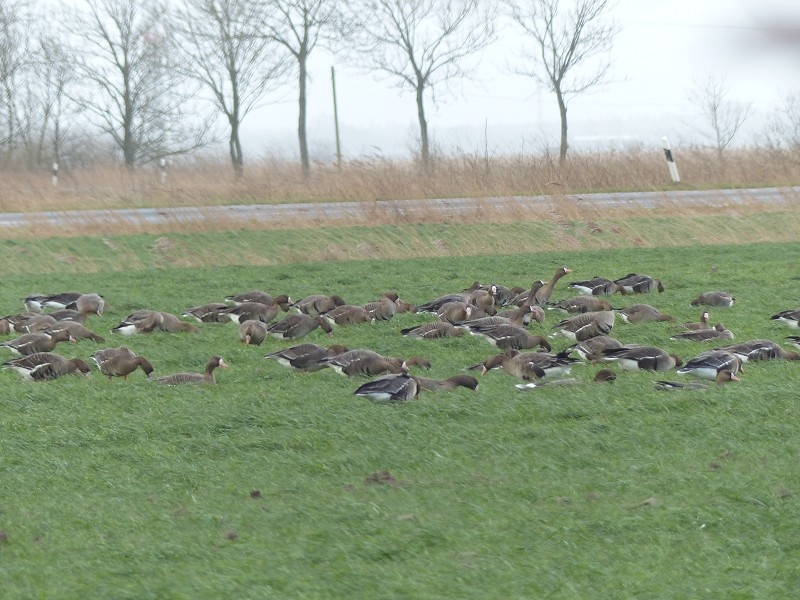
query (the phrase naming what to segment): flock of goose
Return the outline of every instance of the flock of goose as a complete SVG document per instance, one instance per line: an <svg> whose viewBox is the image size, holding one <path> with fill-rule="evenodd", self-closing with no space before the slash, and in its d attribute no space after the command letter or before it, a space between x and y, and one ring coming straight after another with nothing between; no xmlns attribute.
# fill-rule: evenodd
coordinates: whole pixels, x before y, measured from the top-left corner
<svg viewBox="0 0 800 600"><path fill-rule="evenodd" d="M602 365L593 381L614 381L614 364L624 371L675 372L690 379L654 381L657 390L697 389L709 382L724 383L738 380L744 362L773 359L800 360L800 355L764 338L732 344L733 334L720 324L711 325L707 307L731 308L735 300L728 292L712 291L699 294L690 304L704 309L698 322L676 323L680 329L670 338L714 343L714 347L685 361L657 346L626 343L611 335L618 318L628 324L676 320L648 304L638 303L616 310L607 299L613 294L641 295L665 291L661 280L635 272L614 280L599 277L567 284L574 295L554 302L555 285L572 270L561 266L548 281L536 281L529 289L511 288L497 284L471 286L415 306L402 300L397 293L385 292L378 300L362 305L347 304L339 295L312 295L293 302L288 296L256 291L228 296L224 300L187 308L180 316L157 310L136 310L110 330L119 337L156 332L199 332L198 326L186 319L202 323L236 323L240 342L259 346L270 337L294 343L319 328L330 335L336 328L388 320L401 311L428 316L423 323L399 331L404 336L428 340L469 335L486 337L500 352L464 369L483 375L496 368L522 381L515 386L521 390L578 383L577 379L565 378L578 363ZM92 368L81 358L70 359L54 352L57 344L86 338L102 344L107 340L85 326L89 315L102 315L106 302L98 293L67 292L50 295L33 295L22 300L27 311L0 319L0 333L17 336L0 343L0 347L19 355L1 364L34 381L46 381L70 374L88 374ZM441 381L411 373L418 368L431 368L428 360L418 356L402 358L385 356L366 348L350 349L337 343L326 347L310 343L298 343L264 355L289 368L310 372L330 368L347 376L371 378L353 392L377 402L414 399L422 390L478 389L478 378L464 371ZM221 356L211 356L203 373L185 372L155 377L152 362L123 345L99 349L90 358L109 381L141 369L147 378L165 385L215 384L215 369L229 366ZM800 327L800 308L778 312L771 319L796 329ZM547 313L559 311L564 317L549 327L544 326ZM561 337L570 345L554 353L551 343ZM787 340L800 349L800 336L788 336ZM531 330L534 324L544 335Z"/></svg>

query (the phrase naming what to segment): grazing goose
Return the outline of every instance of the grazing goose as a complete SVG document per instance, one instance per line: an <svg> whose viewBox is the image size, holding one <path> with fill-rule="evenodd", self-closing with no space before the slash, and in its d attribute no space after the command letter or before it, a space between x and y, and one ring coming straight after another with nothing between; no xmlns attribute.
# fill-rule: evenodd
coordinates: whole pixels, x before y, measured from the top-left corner
<svg viewBox="0 0 800 600"><path fill-rule="evenodd" d="M516 389L523 391L528 391L545 387L552 387L574 385L581 383L580 379L574 378L543 380L515 385ZM609 369L600 369L591 381L598 383L604 383L602 382L612 383L616 380L617 376L615 372Z"/></svg>
<svg viewBox="0 0 800 600"><path fill-rule="evenodd" d="M540 347L548 351L552 348L544 336L532 334L523 327L516 325L503 323L497 324L491 324L483 326L476 324L474 325L469 321L463 324L471 334L483 337L495 344L499 349L530 349Z"/></svg>
<svg viewBox="0 0 800 600"><path fill-rule="evenodd" d="M309 334L316 329L320 328L330 335L333 331L331 326L327 320L321 316L312 317L304 314L291 314L276 322L268 326L268 335L281 339L288 340L295 340L303 337Z"/></svg>
<svg viewBox="0 0 800 600"><path fill-rule="evenodd" d="M81 358L68 359L60 355L48 352L39 352L12 359L2 363L3 367L15 370L26 379L36 381L45 381L55 379L64 375L75 374L79 373L85 375L91 372L91 368Z"/></svg>
<svg viewBox="0 0 800 600"><path fill-rule="evenodd" d="M385 374L396 374L407 372L407 368L400 359L384 357L376 352L366 349L354 349L332 357L323 358L321 362L338 372L349 377L357 376L372 377Z"/></svg>
<svg viewBox="0 0 800 600"><path fill-rule="evenodd" d="M615 362L624 370L629 371L668 371L682 364L681 358L658 347L650 346L629 345L618 348L608 348L602 351L604 361Z"/></svg>
<svg viewBox="0 0 800 600"><path fill-rule="evenodd" d="M548 352L530 352L522 353L511 351L491 357L482 363L471 368L479 368L483 376L489 371L496 368L501 368L507 373L513 376L527 380L540 379L568 374L571 370L572 365L578 363L578 359L573 358L564 353L554 355Z"/></svg>
<svg viewBox="0 0 800 600"><path fill-rule="evenodd" d="M153 380L161 384L170 386L186 384L216 384L214 372L216 368L228 368L227 363L219 356L213 356L207 363L203 373L183 372L156 378Z"/></svg>
<svg viewBox="0 0 800 600"><path fill-rule="evenodd" d="M266 304L258 302L246 301L231 307L227 307L219 312L219 317L221 321L227 319L235 323L240 324L248 320L257 320L268 323L274 320L282 310L279 304Z"/></svg>
<svg viewBox="0 0 800 600"><path fill-rule="evenodd" d="M569 283L569 287L584 295L593 296L610 295L618 292L622 294L627 293L624 287L613 281L599 276L595 276L589 280Z"/></svg>
<svg viewBox="0 0 800 600"><path fill-rule="evenodd" d="M464 301L452 301L444 304L440 307L436 314L440 320L448 323L455 324L472 319L487 316L485 310L479 309Z"/></svg>
<svg viewBox="0 0 800 600"><path fill-rule="evenodd" d="M598 335L578 343L568 348L569 353L575 352L585 361L592 362L601 361L603 357L603 350L613 348L620 348L624 345L615 338L605 335Z"/></svg>
<svg viewBox="0 0 800 600"><path fill-rule="evenodd" d="M699 341L703 342L724 339L734 339L734 333L726 329L720 322L712 328L695 330L683 332L674 335L669 339L676 340L684 340Z"/></svg>
<svg viewBox="0 0 800 600"><path fill-rule="evenodd" d="M192 324L181 320L176 316L170 313L161 311L161 319L156 328L159 330L170 333L187 332L196 333L200 330Z"/></svg>
<svg viewBox="0 0 800 600"><path fill-rule="evenodd" d="M700 381L654 381L654 389L661 391L675 391L704 390L709 386L705 383ZM737 382L741 380L733 373L729 370L722 370L716 376L714 380L718 385L723 385L728 382L733 381Z"/></svg>
<svg viewBox="0 0 800 600"><path fill-rule="evenodd" d="M735 298L730 293L723 291L711 291L701 294L690 302L692 306L698 306L703 305L724 308L728 308L734 305Z"/></svg>
<svg viewBox="0 0 800 600"><path fill-rule="evenodd" d="M164 318L162 313L158 311L144 310L140 310L130 314L116 326L111 329L112 333L116 333L124 335L129 335L153 332L163 322Z"/></svg>
<svg viewBox="0 0 800 600"><path fill-rule="evenodd" d="M540 305L546 305L550 300L555 286L558 281L567 274L572 272L572 270L565 266L558 268L551 279L534 293L532 303Z"/></svg>
<svg viewBox="0 0 800 600"><path fill-rule="evenodd" d="M257 290L239 294L231 295L225 297L225 301L230 303L236 305L246 302L257 302L263 304L270 305L275 304L279 305L284 312L287 312L292 303L291 298L284 294L272 297L272 295L266 292Z"/></svg>
<svg viewBox="0 0 800 600"><path fill-rule="evenodd" d="M800 349L800 336L788 336L787 339L791 344L799 349Z"/></svg>
<svg viewBox="0 0 800 600"><path fill-rule="evenodd" d="M446 304L452 302L465 303L470 304L471 292L462 292L464 293L448 294L440 297L428 302L416 306L415 313L422 313L426 312L435 314L439 312L442 307Z"/></svg>
<svg viewBox="0 0 800 600"><path fill-rule="evenodd" d="M614 310L608 301L591 296L578 296L563 300L553 304L548 305L547 309L554 310L559 310L564 311L570 314L575 314L588 312L607 311Z"/></svg>
<svg viewBox="0 0 800 600"><path fill-rule="evenodd" d="M42 312L45 308L60 309L66 308L84 294L80 292L65 292L49 295L32 295L25 298L23 302L27 311L38 312Z"/></svg>
<svg viewBox="0 0 800 600"><path fill-rule="evenodd" d="M300 313L306 314L310 316L318 316L346 303L340 295L330 295L316 294L307 296L295 302L292 307Z"/></svg>
<svg viewBox="0 0 800 600"><path fill-rule="evenodd" d="M344 304L333 309L321 315L330 325L337 325L342 327L372 322L372 316L368 310L362 306L356 305Z"/></svg>
<svg viewBox="0 0 800 600"><path fill-rule="evenodd" d="M454 389L458 387L464 387L473 390L477 390L479 383L477 379L471 375L457 374L446 379L440 380L417 376L416 377L420 390L437 391Z"/></svg>
<svg viewBox="0 0 800 600"><path fill-rule="evenodd" d="M141 368L149 379L154 370L152 364L145 358L137 355L124 345L116 348L110 348L97 351L92 357L102 374L106 376L110 382L116 377L121 377L126 380L128 375L134 372L137 368Z"/></svg>
<svg viewBox="0 0 800 600"><path fill-rule="evenodd" d="M664 291L664 287L661 281L646 275L631 273L621 278L614 281L614 283L621 287L625 293L649 293L657 290L660 294Z"/></svg>
<svg viewBox="0 0 800 600"><path fill-rule="evenodd" d="M400 298L395 293L385 293L380 300L368 303L362 306L368 313L371 320L376 321L383 321L391 319L398 311L398 306L397 302Z"/></svg>
<svg viewBox="0 0 800 600"><path fill-rule="evenodd" d="M0 347L4 347L19 355L27 355L37 353L49 353L54 349L57 343L67 341L74 343L76 341L67 330L59 330L51 334L45 333L28 333L8 341L0 343Z"/></svg>
<svg viewBox="0 0 800 600"><path fill-rule="evenodd" d="M285 367L308 372L315 372L327 367L328 365L325 360L339 355L349 351L347 347L335 344L328 347L325 347L310 343L305 343L296 346L276 351L266 355L264 358L276 360L280 364Z"/></svg>
<svg viewBox="0 0 800 600"><path fill-rule="evenodd" d="M435 321L413 327L401 329L402 335L419 339L436 339L448 337L457 337L462 336L467 332L462 327L458 327L450 323L442 321Z"/></svg>
<svg viewBox="0 0 800 600"><path fill-rule="evenodd" d="M51 334L58 330L66 330L76 340L89 339L97 343L101 343L105 342L105 338L90 330L80 323L72 321L62 321L54 324L43 331L47 333Z"/></svg>
<svg viewBox="0 0 800 600"><path fill-rule="evenodd" d="M228 317L221 317L219 314L231 307L228 304L214 302L192 307L183 312L181 316L188 318L193 318L202 323L215 323L229 321Z"/></svg>
<svg viewBox="0 0 800 600"><path fill-rule="evenodd" d="M268 333L268 325L259 320L251 320L253 319L242 322L239 326L239 338L241 342L247 345L256 345L260 346L266 338Z"/></svg>
<svg viewBox="0 0 800 600"><path fill-rule="evenodd" d="M701 315L698 322L686 322L681 325L686 329L696 331L696 330L707 329L711 328L710 321L709 323L710 316L708 312L704 311Z"/></svg>
<svg viewBox="0 0 800 600"><path fill-rule="evenodd" d="M728 370L734 374L736 374L743 371L741 358L735 354L724 350L710 350L697 355L686 362L677 372L680 374L690 375L702 379L714 381L721 370Z"/></svg>
<svg viewBox="0 0 800 600"><path fill-rule="evenodd" d="M646 304L635 304L628 307L616 310L625 323L634 324L652 322L675 321L674 317L662 313L653 306Z"/></svg>
<svg viewBox="0 0 800 600"><path fill-rule="evenodd" d="M412 400L418 397L420 387L416 378L405 373L385 375L377 378L358 387L354 393L355 395L367 398L374 402L391 402Z"/></svg>
<svg viewBox="0 0 800 600"><path fill-rule="evenodd" d="M771 316L771 319L795 329L800 328L800 308L795 309L785 310Z"/></svg>
<svg viewBox="0 0 800 600"><path fill-rule="evenodd" d="M100 295L96 293L91 293L87 294L82 294L72 302L63 307L68 310L74 310L82 315L95 314L101 317L106 305L105 299Z"/></svg>
<svg viewBox="0 0 800 600"><path fill-rule="evenodd" d="M46 314L25 313L21 314L8 316L4 319L9 325L9 329L6 333L16 332L21 334L26 333L40 332L44 331L58 322L52 315Z"/></svg>
<svg viewBox="0 0 800 600"><path fill-rule="evenodd" d="M776 359L791 360L800 360L800 353L786 350L776 343L770 340L764 339L756 339L716 349L730 352L736 355L744 362Z"/></svg>
<svg viewBox="0 0 800 600"><path fill-rule="evenodd" d="M579 314L575 316L561 321L553 327L556 333L575 341L581 342L598 335L607 335L613 328L615 321L615 311L597 311Z"/></svg>

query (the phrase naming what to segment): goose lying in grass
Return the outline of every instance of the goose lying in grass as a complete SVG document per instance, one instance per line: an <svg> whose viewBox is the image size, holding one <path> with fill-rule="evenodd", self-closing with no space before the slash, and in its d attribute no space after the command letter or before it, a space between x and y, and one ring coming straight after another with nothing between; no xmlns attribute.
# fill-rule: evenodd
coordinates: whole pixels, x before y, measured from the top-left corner
<svg viewBox="0 0 800 600"><path fill-rule="evenodd" d="M625 323L633 324L653 322L675 321L673 316L662 314L659 310L652 306L647 304L635 304L628 307L620 309L616 311Z"/></svg>
<svg viewBox="0 0 800 600"><path fill-rule="evenodd" d="M574 378L543 380L514 385L517 390L524 391L528 391L545 387L552 387L572 385L577 385L581 383L581 380ZM602 382L613 383L617 377L615 372L609 369L600 369L592 380L594 382L600 383Z"/></svg>
<svg viewBox="0 0 800 600"><path fill-rule="evenodd" d="M329 366L324 359L329 359L349 351L347 347L335 344L326 348L312 343L305 343L270 353L264 356L264 358L273 359L283 366L301 371L312 372L318 371Z"/></svg>
<svg viewBox="0 0 800 600"><path fill-rule="evenodd" d="M600 335L608 335L614 326L616 313L613 311L597 311L593 312L583 313L561 321L553 327L556 333L575 341L581 342L593 337Z"/></svg>
<svg viewBox="0 0 800 600"><path fill-rule="evenodd" d="M74 374L80 374L87 375L91 370L88 364L80 358L68 359L60 355L48 352L39 352L12 359L2 363L3 367L15 370L26 379L34 381L43 381L52 380L65 375Z"/></svg>
<svg viewBox="0 0 800 600"><path fill-rule="evenodd" d="M268 328L267 324L259 320L254 320L246 320L239 325L239 338L242 343L248 345L261 345L267 337L268 332Z"/></svg>
<svg viewBox="0 0 800 600"><path fill-rule="evenodd" d="M131 314L111 330L112 332L124 335L128 335L150 333L154 331L162 331L170 333L186 332L195 333L199 331L193 324L181 320L176 316L167 312L142 309Z"/></svg>
<svg viewBox="0 0 800 600"><path fill-rule="evenodd" d="M153 380L161 384L170 386L186 384L207 384L212 385L216 383L214 371L218 368L228 368L227 363L219 356L213 356L207 363L203 373L187 372L183 372L156 378Z"/></svg>
<svg viewBox="0 0 800 600"><path fill-rule="evenodd" d="M593 296L585 295L570 298L551 304L546 307L550 310L561 310L571 314L576 314L588 312L607 311L613 310L612 306L608 301Z"/></svg>
<svg viewBox="0 0 800 600"><path fill-rule="evenodd" d="M720 372L727 370L734 374L743 372L742 365L742 359L734 353L723 350L709 350L698 355L687 361L677 372L678 374L689 375L702 379L714 381Z"/></svg>
<svg viewBox="0 0 800 600"><path fill-rule="evenodd" d="M607 348L602 351L603 360L617 363L624 371L668 371L682 364L681 358L658 347L642 345L630 345L617 348Z"/></svg>
<svg viewBox="0 0 800 600"><path fill-rule="evenodd" d="M649 293L655 291L661 293L665 290L662 282L658 279L645 275L631 273L621 278L614 281L614 283L621 287L625 293Z"/></svg>
<svg viewBox="0 0 800 600"><path fill-rule="evenodd" d="M710 291L701 294L691 301L691 306L700 306L702 305L723 308L728 308L734 305L735 299L729 292L723 291Z"/></svg>
<svg viewBox="0 0 800 600"><path fill-rule="evenodd" d="M489 358L482 363L468 368L471 369L480 369L482 375L495 368L501 368L510 375L526 380L530 380L556 377L570 373L572 366L578 363L578 359L572 358L565 352L558 354L552 354L548 352L532 352L520 353L512 350Z"/></svg>
<svg viewBox="0 0 800 600"><path fill-rule="evenodd" d="M771 319L795 329L800 328L800 307L795 309L785 310L777 313L771 316Z"/></svg>
<svg viewBox="0 0 800 600"><path fill-rule="evenodd" d="M64 292L50 295L32 295L27 297L23 300L26 310L34 312L42 312L46 308L51 308L57 310L64 309L74 302L84 294L80 292Z"/></svg>
<svg viewBox="0 0 800 600"><path fill-rule="evenodd" d="M405 336L420 339L438 339L448 337L458 337L462 336L466 333L465 329L444 321L436 321L413 327L401 329L401 334Z"/></svg>
<svg viewBox="0 0 800 600"><path fill-rule="evenodd" d="M709 312L704 311L697 322L686 322L682 323L682 327L686 329L694 331L703 329L707 329L712 328L709 321L710 317Z"/></svg>
<svg viewBox="0 0 800 600"><path fill-rule="evenodd" d="M776 359L791 360L800 360L800 353L793 351L786 350L776 343L765 339L756 339L718 348L717 349L735 354L744 362Z"/></svg>
<svg viewBox="0 0 800 600"><path fill-rule="evenodd" d="M726 329L723 324L718 323L713 328L693 330L679 333L671 336L671 340L683 340L698 341L702 342L719 340L724 339L734 339L734 333Z"/></svg>
<svg viewBox="0 0 800 600"><path fill-rule="evenodd" d="M703 390L707 388L708 384L701 381L694 380L686 381L662 381L654 381L654 389L661 391L680 391ZM718 373L714 379L715 383L719 385L723 385L728 382L733 381L737 382L741 380L733 373L729 370L723 370Z"/></svg>
<svg viewBox="0 0 800 600"><path fill-rule="evenodd" d="M613 281L599 276L596 276L589 280L574 282L570 283L569 287L584 295L593 296L611 295L618 292L623 294L627 293L623 286Z"/></svg>
<svg viewBox="0 0 800 600"><path fill-rule="evenodd" d="M444 380L437 380L412 376L406 373L384 375L362 385L355 391L354 395L365 397L375 402L394 402L411 400L417 398L421 390L435 391L453 389L460 387L476 390L478 386L478 380L474 377L462 374L453 376Z"/></svg>

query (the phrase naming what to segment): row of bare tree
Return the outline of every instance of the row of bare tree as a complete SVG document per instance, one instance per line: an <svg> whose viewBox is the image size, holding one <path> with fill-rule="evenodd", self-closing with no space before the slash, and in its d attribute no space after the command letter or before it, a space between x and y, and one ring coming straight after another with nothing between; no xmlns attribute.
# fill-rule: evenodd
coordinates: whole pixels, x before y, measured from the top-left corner
<svg viewBox="0 0 800 600"><path fill-rule="evenodd" d="M499 26L516 28L529 43L510 68L534 79L554 93L561 117L560 162L568 154L568 99L604 82L610 63L610 50L618 28L611 17L613 0L311 0L75 0L51 13L43 13L45 6L29 0L0 0L0 164L43 165L69 158L73 163L86 153L85 131L110 142L108 146L129 168L192 152L227 137L231 164L237 176L243 173L245 159L239 134L247 114L265 103L270 94L293 80L297 91L299 156L304 175L311 169L306 128L308 60L317 47L326 47L351 65L385 75L400 89L414 93L419 127L419 157L426 164L431 156L425 103L475 72L483 50L496 39ZM222 131L213 123L225 122Z"/></svg>

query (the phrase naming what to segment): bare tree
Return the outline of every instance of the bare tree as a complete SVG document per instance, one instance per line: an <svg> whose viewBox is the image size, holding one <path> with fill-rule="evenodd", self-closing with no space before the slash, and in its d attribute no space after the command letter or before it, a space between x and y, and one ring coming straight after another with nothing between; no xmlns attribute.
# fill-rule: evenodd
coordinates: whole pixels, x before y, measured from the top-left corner
<svg viewBox="0 0 800 600"><path fill-rule="evenodd" d="M3 163L7 165L21 144L19 116L19 104L21 100L25 72L30 66L29 37L28 33L33 19L29 4L22 0L0 0L0 147Z"/></svg>
<svg viewBox="0 0 800 600"><path fill-rule="evenodd" d="M730 87L725 78L719 75L709 74L702 80L698 81L690 91L689 96L690 101L699 108L701 115L706 121L706 137L712 141L717 152L719 160L723 158L724 150L729 146L752 112L752 104L739 102L730 99Z"/></svg>
<svg viewBox="0 0 800 600"><path fill-rule="evenodd" d="M504 0L510 17L533 41L533 50L524 49L522 58L529 64L515 72L533 78L549 88L556 96L561 121L559 163L564 164L568 149L568 128L567 113L569 98L601 84L605 81L610 65L609 53L619 27L604 18L615 4L614 0L518 0ZM587 74L579 73L581 66L591 62L592 68ZM590 60L599 56L603 59L600 63Z"/></svg>
<svg viewBox="0 0 800 600"><path fill-rule="evenodd" d="M211 95L215 108L225 116L229 126L228 144L232 165L237 178L243 174L244 156L240 139L241 123L249 112L263 103L267 94L284 83L288 63L287 58L259 28L262 18L269 18L261 12L271 10L271 4L250 0L185 0L181 14L181 47L187 75L197 80Z"/></svg>
<svg viewBox="0 0 800 600"><path fill-rule="evenodd" d="M424 97L427 90L432 90L434 103L438 87L446 88L454 80L469 77L476 64L469 61L494 40L494 19L489 5L477 0L363 0L350 5L350 23L358 23L351 42L356 52L357 64L371 71L382 72L395 80L397 87L412 90L415 94L419 126L421 159L427 165L430 160L430 144Z"/></svg>
<svg viewBox="0 0 800 600"><path fill-rule="evenodd" d="M765 135L768 143L771 147L779 149L786 148L796 151L800 148L800 90L794 90L785 94L780 108L772 113L766 125Z"/></svg>
<svg viewBox="0 0 800 600"><path fill-rule="evenodd" d="M298 96L298 136L301 167L304 175L308 175L310 168L307 134L307 85L308 79L307 62L310 55L322 38L333 32L338 20L339 2L335 0L266 0L275 7L274 12L262 11L270 17L264 23L264 29L268 38L283 46L293 57L297 68Z"/></svg>
<svg viewBox="0 0 800 600"><path fill-rule="evenodd" d="M81 6L70 13L68 23L75 42L78 72L85 86L76 101L93 124L112 138L122 154L125 165L130 168L171 155L189 152L210 143L206 123L198 123L191 101L192 94L172 62L171 23L166 5L157 0L84 0Z"/></svg>

